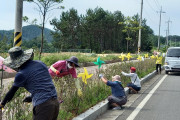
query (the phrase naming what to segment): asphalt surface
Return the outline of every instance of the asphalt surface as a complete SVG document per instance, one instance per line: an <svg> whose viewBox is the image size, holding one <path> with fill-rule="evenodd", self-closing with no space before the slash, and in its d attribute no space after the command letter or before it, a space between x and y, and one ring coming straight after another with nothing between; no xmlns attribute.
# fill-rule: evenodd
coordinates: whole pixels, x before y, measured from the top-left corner
<svg viewBox="0 0 180 120"><path fill-rule="evenodd" d="M180 73L173 73L169 75L168 75L162 83L149 100L140 112L135 119L136 120L180 120L180 83Z"/></svg>
<svg viewBox="0 0 180 120"><path fill-rule="evenodd" d="M135 99L133 104L124 110L122 114L121 114L115 119L118 120L180 120L180 77L180 73L170 73L170 74L166 76L163 71L163 73L160 75L156 75L156 76L149 85L149 86L146 90L141 93L137 99ZM146 101L143 107L142 105L144 101ZM147 100L145 100L148 96L150 98ZM154 92L151 91L155 90L154 91ZM129 100L131 98L130 96ZM135 112L136 114L136 115L134 114ZM130 117L129 118L129 119L126 118ZM164 81L163 79L164 77ZM158 85L159 83L159 87Z"/></svg>

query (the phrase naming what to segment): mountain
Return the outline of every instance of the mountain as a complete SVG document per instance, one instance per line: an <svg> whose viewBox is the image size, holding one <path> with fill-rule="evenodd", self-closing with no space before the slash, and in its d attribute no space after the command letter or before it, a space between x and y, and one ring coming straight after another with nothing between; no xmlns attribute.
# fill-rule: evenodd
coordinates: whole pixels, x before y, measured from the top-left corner
<svg viewBox="0 0 180 120"><path fill-rule="evenodd" d="M37 37L40 37L41 35L41 29L37 26L33 25L30 25L22 27L22 40L27 40L25 41L31 40ZM1 36L0 40L2 40L3 36L5 36L9 39L12 39L13 38L13 34L14 30L7 30L9 31L5 30L0 30L0 36ZM51 33L53 31L47 28L44 29L44 33L45 39L49 42L51 42L53 39Z"/></svg>

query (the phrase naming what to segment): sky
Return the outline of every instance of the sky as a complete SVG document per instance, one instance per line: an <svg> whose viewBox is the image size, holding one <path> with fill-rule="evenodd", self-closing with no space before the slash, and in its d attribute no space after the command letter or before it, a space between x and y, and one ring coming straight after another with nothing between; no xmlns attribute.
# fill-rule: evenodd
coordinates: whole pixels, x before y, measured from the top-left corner
<svg viewBox="0 0 180 120"><path fill-rule="evenodd" d="M165 12L161 14L161 20L160 35L162 36L166 36L166 31L168 27L168 22L166 21L170 21L169 24L169 35L179 35L180 37L180 12L179 14L180 9L179 4L180 6L180 0L143 0L143 9L142 18L147 20L147 25L151 27L156 35L159 35L159 31L160 11L162 5L162 11ZM63 11L67 11L71 8L73 8L77 10L79 15L82 14L86 14L86 10L90 8L95 9L96 7L100 7L113 13L115 11L121 11L124 16L132 16L136 14L140 14L141 6L141 0L65 0L60 4L66 8L63 10L55 10L50 13L50 17L49 20L53 19L55 17L59 19L60 16ZM14 29L15 25L15 16L16 0L0 0L0 30L10 30ZM36 18L40 23L40 18L38 13L35 9L37 6L34 4L26 2L24 2L23 5L23 16L27 16L32 20ZM45 27L53 30L53 26L50 25L48 20L45 26ZM27 23L23 23L23 26L29 25Z"/></svg>

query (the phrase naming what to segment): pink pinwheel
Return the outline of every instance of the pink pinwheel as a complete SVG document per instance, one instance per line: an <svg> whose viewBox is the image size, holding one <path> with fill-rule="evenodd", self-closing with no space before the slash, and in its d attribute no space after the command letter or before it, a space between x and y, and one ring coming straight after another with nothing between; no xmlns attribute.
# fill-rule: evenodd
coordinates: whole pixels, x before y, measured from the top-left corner
<svg viewBox="0 0 180 120"><path fill-rule="evenodd" d="M0 71L2 69L7 72L10 73L12 73L17 72L12 69L8 67L3 64L4 58L0 56Z"/></svg>

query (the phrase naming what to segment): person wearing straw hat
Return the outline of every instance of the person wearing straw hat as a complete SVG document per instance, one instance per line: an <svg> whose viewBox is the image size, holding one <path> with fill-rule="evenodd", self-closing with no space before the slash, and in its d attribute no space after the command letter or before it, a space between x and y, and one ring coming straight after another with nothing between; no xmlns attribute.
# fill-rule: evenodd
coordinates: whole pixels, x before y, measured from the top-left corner
<svg viewBox="0 0 180 120"><path fill-rule="evenodd" d="M40 61L35 61L33 60L34 52L33 54L33 49L31 49L24 51L19 47L13 47L8 51L10 56L5 59L4 62L5 65L17 71L17 73L15 77L13 85L7 93L0 105L0 108L3 108L13 97L16 92L19 88L20 87L24 87L27 91L31 93L31 96L26 97L23 101L24 102L32 102L33 106L33 120L56 120L58 116L59 110L59 103L57 99L57 93L54 85L50 75L49 74L47 66L42 62Z"/></svg>
<svg viewBox="0 0 180 120"><path fill-rule="evenodd" d="M78 62L78 58L77 58L74 56L73 55L70 59L66 60L60 60L55 63L54 64L50 66L49 71L50 75L53 77L62 77L70 74L70 76L71 74L73 78L77 78L76 69L76 67L79 67Z"/></svg>
<svg viewBox="0 0 180 120"><path fill-rule="evenodd" d="M103 74L99 74L100 79L107 85L111 87L111 89L112 95L108 97L108 100L110 104L113 108L113 110L118 110L122 109L122 105L125 105L127 101L127 98L123 87L121 83L121 79L119 75L116 75L112 77L112 81L108 81L104 76Z"/></svg>

